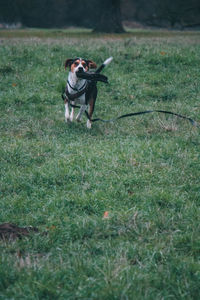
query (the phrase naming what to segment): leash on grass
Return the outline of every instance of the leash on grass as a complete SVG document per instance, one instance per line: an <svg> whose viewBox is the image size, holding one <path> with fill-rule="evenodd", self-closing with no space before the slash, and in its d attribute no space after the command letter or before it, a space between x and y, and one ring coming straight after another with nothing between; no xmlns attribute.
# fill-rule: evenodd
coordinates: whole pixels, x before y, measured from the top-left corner
<svg viewBox="0 0 200 300"><path fill-rule="evenodd" d="M87 117L91 122L95 122L100 121L100 122L109 123L114 122L120 119L129 117L141 115L146 114L152 113L156 112L161 113L173 115L178 117L189 121L192 125L196 127L200 127L200 124L198 123L194 120L188 117L169 111L159 110L146 110L148 111L143 111L131 113L125 114L118 117L112 119L106 120L99 118L94 119L90 119L89 115L87 111L85 111Z"/></svg>
<svg viewBox="0 0 200 300"><path fill-rule="evenodd" d="M184 116L180 114L169 111L161 110L147 110L145 111L135 112L122 115L118 117L112 119L106 120L99 118L94 119L90 119L89 115L88 114L86 110L85 112L87 117L91 122L95 122L99 121L107 123L113 122L118 120L124 118L135 116L146 114L157 112L157 113L161 113L173 115L178 117L189 121L192 125L196 127L200 127L200 124L194 120L188 117Z"/></svg>
<svg viewBox="0 0 200 300"><path fill-rule="evenodd" d="M189 121L192 125L196 127L200 127L200 124L191 118L187 117L177 113L169 111L163 110L145 110L147 111L142 111L125 114L119 116L111 119L106 120L104 119L99 118L91 119L87 111L85 111L85 113L87 117L92 123L97 122L111 123L121 119L124 118L136 116L143 115L143 114L156 113L154 112L160 113L172 115L176 116L176 117L184 119ZM69 103L71 107L76 108L80 108L80 106ZM62 95L62 98L65 99L64 95Z"/></svg>

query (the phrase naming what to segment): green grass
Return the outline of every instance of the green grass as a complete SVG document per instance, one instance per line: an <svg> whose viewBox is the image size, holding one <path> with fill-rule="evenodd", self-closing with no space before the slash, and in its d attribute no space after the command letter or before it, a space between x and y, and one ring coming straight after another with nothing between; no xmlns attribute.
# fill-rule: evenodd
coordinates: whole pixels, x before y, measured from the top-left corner
<svg viewBox="0 0 200 300"><path fill-rule="evenodd" d="M199 39L200 35L199 31L176 31L164 30L156 29L158 30L139 29L125 28L125 33L121 34L113 34L107 33L104 34L94 33L92 29L85 28L81 28L71 27L73 28L61 29L44 29L32 28L26 29L28 28L14 29L0 29L0 38L30 38L34 37L43 38L60 38L60 39L68 37L71 38L75 37L76 38L103 38L107 37L115 39L122 38L135 37L139 38L144 37L161 37L159 38L166 37L188 37L186 36L193 37Z"/></svg>
<svg viewBox="0 0 200 300"><path fill-rule="evenodd" d="M0 223L11 222L21 226L37 226L40 233L15 241L0 241L0 299L197 299L200 292L200 267L199 262L200 250L199 227L200 173L200 148L199 129L191 126L189 122L169 116L154 114L125 119L110 124L95 123L90 131L86 127L86 119L80 124L74 123L69 125L64 122L64 107L60 95L67 78L63 65L66 58L80 56L93 59L98 65L112 54L114 61L103 73L109 77L109 85L98 84L99 92L94 117L110 118L130 112L151 109L165 109L180 113L199 121L200 97L199 72L200 42L199 33L162 33L158 36L151 32L145 36L143 32L124 36L86 36L82 38L78 35L58 37L53 31L28 39L30 31L21 38L11 38L9 31L0 31L0 132L1 184ZM109 218L103 219L104 211L109 211Z"/></svg>

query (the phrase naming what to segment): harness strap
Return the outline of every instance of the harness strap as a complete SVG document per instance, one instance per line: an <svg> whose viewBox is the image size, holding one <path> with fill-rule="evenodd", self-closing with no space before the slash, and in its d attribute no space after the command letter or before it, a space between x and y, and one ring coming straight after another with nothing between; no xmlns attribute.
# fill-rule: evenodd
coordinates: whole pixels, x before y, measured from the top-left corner
<svg viewBox="0 0 200 300"><path fill-rule="evenodd" d="M78 92L80 91L86 86L87 82L85 80L85 82L81 88L79 89L72 87L68 79L67 82L71 89Z"/></svg>
<svg viewBox="0 0 200 300"><path fill-rule="evenodd" d="M80 97L81 96L87 91L88 85L86 84L85 88L80 91L77 91L79 92L73 94L69 93L67 85L65 91L66 96L65 99L66 97L70 100L73 100Z"/></svg>

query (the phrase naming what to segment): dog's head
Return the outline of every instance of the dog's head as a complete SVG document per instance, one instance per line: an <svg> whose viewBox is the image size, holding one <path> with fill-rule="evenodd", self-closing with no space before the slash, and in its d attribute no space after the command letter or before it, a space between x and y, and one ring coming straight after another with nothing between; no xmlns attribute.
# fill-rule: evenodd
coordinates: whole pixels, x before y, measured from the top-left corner
<svg viewBox="0 0 200 300"><path fill-rule="evenodd" d="M97 67L96 63L90 60L86 60L81 58L76 58L74 59L67 59L65 63L65 70L68 66L69 67L71 72L73 73L80 72L86 72L91 68L95 68Z"/></svg>

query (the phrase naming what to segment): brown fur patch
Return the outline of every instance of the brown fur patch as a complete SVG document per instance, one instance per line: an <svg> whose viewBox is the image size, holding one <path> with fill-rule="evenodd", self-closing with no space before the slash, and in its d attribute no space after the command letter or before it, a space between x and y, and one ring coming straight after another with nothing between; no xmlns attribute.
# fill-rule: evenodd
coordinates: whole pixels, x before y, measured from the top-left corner
<svg viewBox="0 0 200 300"><path fill-rule="evenodd" d="M84 60L76 59L78 60L75 60L71 66L71 71L74 72L74 70L79 64L82 65L82 66L85 70L87 72L89 68L87 62Z"/></svg>

